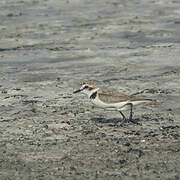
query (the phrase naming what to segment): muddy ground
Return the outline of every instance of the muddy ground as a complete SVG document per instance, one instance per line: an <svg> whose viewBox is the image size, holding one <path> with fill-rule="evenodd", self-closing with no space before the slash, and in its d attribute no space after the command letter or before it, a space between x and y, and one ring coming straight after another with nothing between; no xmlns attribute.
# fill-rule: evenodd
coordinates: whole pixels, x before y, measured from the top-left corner
<svg viewBox="0 0 180 180"><path fill-rule="evenodd" d="M96 1L92 0L35 0L31 1L19 0L0 0L0 7L0 150L0 179L71 179L75 180L96 179L110 180L117 179L158 179L169 180L180 179L180 2L176 0L111 0ZM139 120L139 124L126 123L122 125L120 113L116 112L105 111L90 104L85 96L81 94L76 95L72 94L73 90L79 87L79 83L86 80L93 81L103 88L141 96L159 100L156 104L142 107L135 110L134 118Z"/></svg>

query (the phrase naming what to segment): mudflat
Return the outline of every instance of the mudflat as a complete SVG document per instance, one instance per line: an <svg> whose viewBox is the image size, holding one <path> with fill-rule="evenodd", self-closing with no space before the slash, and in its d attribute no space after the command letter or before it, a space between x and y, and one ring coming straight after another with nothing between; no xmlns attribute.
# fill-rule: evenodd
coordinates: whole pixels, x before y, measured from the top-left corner
<svg viewBox="0 0 180 180"><path fill-rule="evenodd" d="M71 179L75 180L94 179L164 179L180 179L180 52L180 4L178 0L126 0L105 0L99 1L91 0L35 0L31 1L19 0L0 0L0 123L0 179ZM156 99L157 103L135 109L134 118L138 120L138 124L128 123L122 124L121 115L117 112L94 107L83 94L73 95L72 91L79 87L79 83L86 80L95 82L102 88L122 92L127 94Z"/></svg>

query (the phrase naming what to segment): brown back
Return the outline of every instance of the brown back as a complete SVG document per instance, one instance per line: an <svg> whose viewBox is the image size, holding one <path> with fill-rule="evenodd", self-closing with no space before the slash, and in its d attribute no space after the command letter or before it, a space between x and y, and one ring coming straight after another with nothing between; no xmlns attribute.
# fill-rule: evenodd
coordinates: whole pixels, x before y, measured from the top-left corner
<svg viewBox="0 0 180 180"><path fill-rule="evenodd" d="M103 102L110 103L117 103L123 101L151 101L153 100L149 99L138 98L126 95L122 93L117 92L103 91L99 91L98 93L99 99L103 101Z"/></svg>

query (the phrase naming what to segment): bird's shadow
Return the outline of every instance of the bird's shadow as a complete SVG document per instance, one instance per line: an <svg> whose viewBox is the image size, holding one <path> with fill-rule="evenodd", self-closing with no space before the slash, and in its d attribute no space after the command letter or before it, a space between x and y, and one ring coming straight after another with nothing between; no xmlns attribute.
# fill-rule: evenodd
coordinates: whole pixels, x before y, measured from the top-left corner
<svg viewBox="0 0 180 180"><path fill-rule="evenodd" d="M99 123L118 123L124 121L120 118L113 118L107 119L102 117L98 117L96 118L92 118L91 120L96 122Z"/></svg>
<svg viewBox="0 0 180 180"><path fill-rule="evenodd" d="M118 123L122 124L131 123L136 124L140 124L139 121L140 123L140 119L138 118L134 119L130 121L126 120L128 121L125 121L121 118L109 118L107 119L102 117L98 117L96 118L92 118L91 120L97 123L109 124L107 123L112 124L118 124Z"/></svg>

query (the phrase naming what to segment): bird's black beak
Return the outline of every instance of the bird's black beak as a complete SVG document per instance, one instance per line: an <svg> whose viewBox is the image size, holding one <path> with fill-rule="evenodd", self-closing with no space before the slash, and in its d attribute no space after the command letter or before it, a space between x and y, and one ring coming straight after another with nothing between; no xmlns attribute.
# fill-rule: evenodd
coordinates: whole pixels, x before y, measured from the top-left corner
<svg viewBox="0 0 180 180"><path fill-rule="evenodd" d="M75 91L72 93L77 93L82 91L79 89Z"/></svg>

